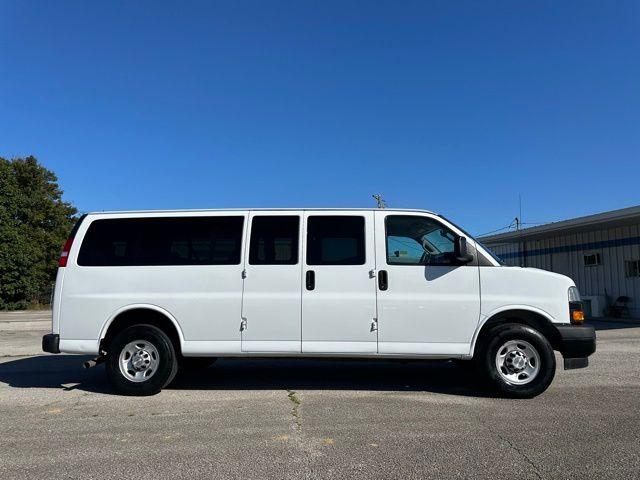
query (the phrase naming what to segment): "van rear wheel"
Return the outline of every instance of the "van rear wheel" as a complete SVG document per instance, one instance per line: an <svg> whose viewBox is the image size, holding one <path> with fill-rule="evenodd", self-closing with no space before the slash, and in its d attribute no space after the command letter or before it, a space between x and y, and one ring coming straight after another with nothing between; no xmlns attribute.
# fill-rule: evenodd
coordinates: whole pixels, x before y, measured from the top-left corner
<svg viewBox="0 0 640 480"><path fill-rule="evenodd" d="M175 350L169 337L159 328L149 325L137 325L126 328L116 335L107 347L107 353L106 370L109 381L118 392L127 395L153 395L159 392L174 379L178 368Z"/></svg>
<svg viewBox="0 0 640 480"><path fill-rule="evenodd" d="M515 398L532 398L545 391L551 383L555 375L556 363L553 349L549 342L540 332L526 325L514 324L506 324L495 327L487 335L486 340L480 348L477 364L480 370L485 376L494 390L505 396Z"/></svg>

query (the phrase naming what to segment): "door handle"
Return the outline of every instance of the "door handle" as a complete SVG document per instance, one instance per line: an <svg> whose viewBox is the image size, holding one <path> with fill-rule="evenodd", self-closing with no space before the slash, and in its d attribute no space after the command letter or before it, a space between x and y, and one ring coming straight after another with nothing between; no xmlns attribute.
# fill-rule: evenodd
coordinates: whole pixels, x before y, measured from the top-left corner
<svg viewBox="0 0 640 480"><path fill-rule="evenodd" d="M378 282L379 290L384 291L388 290L388 272L385 270L380 270L378 273Z"/></svg>
<svg viewBox="0 0 640 480"><path fill-rule="evenodd" d="M306 289L311 291L315 289L315 272L312 270L308 270L306 273Z"/></svg>

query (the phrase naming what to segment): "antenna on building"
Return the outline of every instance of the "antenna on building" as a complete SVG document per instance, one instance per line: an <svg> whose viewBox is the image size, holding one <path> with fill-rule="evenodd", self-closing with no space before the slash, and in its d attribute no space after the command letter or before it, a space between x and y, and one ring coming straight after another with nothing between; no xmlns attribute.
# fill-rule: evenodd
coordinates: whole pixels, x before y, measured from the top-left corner
<svg viewBox="0 0 640 480"><path fill-rule="evenodd" d="M519 231L522 224L522 197L520 193L519 195L519 215L516 220L517 220L516 226Z"/></svg>
<svg viewBox="0 0 640 480"><path fill-rule="evenodd" d="M516 219L516 228L519 233L518 234L520 238L520 245L519 249L521 249L522 253L520 260L521 267L527 267L526 248L526 242L522 242L522 233L520 232L522 224L522 197L519 192L519 215Z"/></svg>
<svg viewBox="0 0 640 480"><path fill-rule="evenodd" d="M373 194L372 197L376 200L377 206L377 208L382 209L386 208L387 206L386 202L385 201L380 194Z"/></svg>

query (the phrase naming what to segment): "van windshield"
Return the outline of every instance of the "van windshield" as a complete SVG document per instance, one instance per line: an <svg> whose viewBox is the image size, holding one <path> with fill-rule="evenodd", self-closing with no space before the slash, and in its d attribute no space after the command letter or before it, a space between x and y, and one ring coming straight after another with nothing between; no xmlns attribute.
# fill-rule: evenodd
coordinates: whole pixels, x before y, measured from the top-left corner
<svg viewBox="0 0 640 480"><path fill-rule="evenodd" d="M493 259L501 265L505 265L505 262L499 257L488 247L481 242L476 239L474 239L474 240L478 246L479 245L483 248L486 253L490 255Z"/></svg>

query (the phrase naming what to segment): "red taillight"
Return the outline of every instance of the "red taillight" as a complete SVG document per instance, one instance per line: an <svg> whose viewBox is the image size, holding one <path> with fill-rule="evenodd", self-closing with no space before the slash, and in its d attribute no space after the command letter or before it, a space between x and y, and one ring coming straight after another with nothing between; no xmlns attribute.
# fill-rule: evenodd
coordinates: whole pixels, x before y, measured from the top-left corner
<svg viewBox="0 0 640 480"><path fill-rule="evenodd" d="M61 253L59 259L59 267L66 267L69 254L73 241L74 237L68 237L64 245Z"/></svg>

